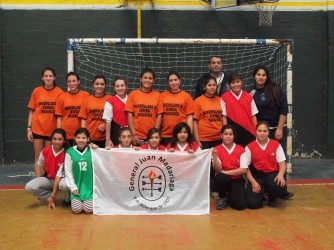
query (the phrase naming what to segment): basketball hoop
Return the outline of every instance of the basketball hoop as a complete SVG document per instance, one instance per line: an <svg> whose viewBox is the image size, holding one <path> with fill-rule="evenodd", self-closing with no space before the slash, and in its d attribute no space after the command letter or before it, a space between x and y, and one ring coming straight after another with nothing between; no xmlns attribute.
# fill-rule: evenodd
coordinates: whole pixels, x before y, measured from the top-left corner
<svg viewBox="0 0 334 250"><path fill-rule="evenodd" d="M279 1L280 0L262 0L255 4L257 11L258 9L259 17L259 26L263 26L270 27L272 26L272 18L275 10Z"/></svg>

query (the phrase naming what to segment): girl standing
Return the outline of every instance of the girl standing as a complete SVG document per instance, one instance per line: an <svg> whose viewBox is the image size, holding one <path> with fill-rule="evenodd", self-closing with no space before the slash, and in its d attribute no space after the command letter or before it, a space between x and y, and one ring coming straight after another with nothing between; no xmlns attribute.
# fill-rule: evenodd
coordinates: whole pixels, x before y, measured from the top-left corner
<svg viewBox="0 0 334 250"><path fill-rule="evenodd" d="M256 126L256 140L247 145L245 149L249 170L247 173L247 178L249 182L247 186L247 203L249 208L254 209L262 207L262 202L263 194L267 191L269 200L267 204L271 207L277 207L276 197L279 197L284 191L285 181L284 176L286 169L285 157L284 152L280 144L275 140L269 139L269 124L265 121L260 121Z"/></svg>
<svg viewBox="0 0 334 250"><path fill-rule="evenodd" d="M146 68L140 74L141 89L137 90L133 90L129 95L125 106L125 110L127 113L128 120L128 124L132 132L134 145L139 145L141 141L145 140L147 133L150 128L154 127L156 123L157 113L157 106L160 93L152 89L155 78L155 73L152 69Z"/></svg>
<svg viewBox="0 0 334 250"><path fill-rule="evenodd" d="M56 106L55 113L57 117L57 127L62 128L66 131L67 139L70 145L73 145L73 141L75 137L75 131L81 126L81 122L78 116L81 107L86 98L90 95L87 91L79 90L80 78L78 74L74 72L67 73L66 79L68 91L60 95Z"/></svg>
<svg viewBox="0 0 334 250"><path fill-rule="evenodd" d="M37 173L36 178L28 182L25 187L26 191L37 197L38 199L43 200L47 200L50 196L55 200L55 195L58 189L65 192L65 196L63 204L68 203L69 201L68 189L63 175L62 166L64 161L65 155L65 149L67 148L66 139L66 132L62 129L55 129L51 135L51 140L52 144L44 148L41 152L38 159L37 164ZM55 185L55 179L57 179L57 185ZM54 190L54 186L56 187Z"/></svg>
<svg viewBox="0 0 334 250"><path fill-rule="evenodd" d="M55 83L56 75L54 69L50 68L45 68L42 72L41 77L43 86L36 87L33 91L28 105L29 111L27 129L27 137L28 141L32 142L34 147L34 163L35 173L38 178L40 175L38 170L39 168L37 162L39 158L41 152L44 147L51 145L51 137L52 132L56 127L55 107L59 96L63 92L60 88L56 86L56 81Z"/></svg>
<svg viewBox="0 0 334 250"><path fill-rule="evenodd" d="M93 178L92 159L91 150L88 145L89 139L89 131L85 128L80 128L75 131L75 141L76 145L68 149L65 156L65 176L67 185L71 192L71 206L73 213L78 214L83 212L86 213L93 213Z"/></svg>
<svg viewBox="0 0 334 250"><path fill-rule="evenodd" d="M172 137L173 130L176 124L180 122L186 122L192 130L193 128L193 101L190 95L186 92L180 89L181 80L180 76L177 72L173 71L168 74L167 79L169 89L161 94L159 99L158 106L158 115L156 125L155 127L161 129L162 141L162 145L167 145Z"/></svg>
<svg viewBox="0 0 334 250"><path fill-rule="evenodd" d="M221 132L221 128L223 124L222 119L222 113L221 98L216 95L217 87L216 78L209 76L203 80L204 86L203 90L204 94L194 100L194 135L195 139L202 149L208 149L216 146L222 144Z"/></svg>
<svg viewBox="0 0 334 250"><path fill-rule="evenodd" d="M113 85L116 95L108 98L105 104L104 109L103 118L106 122L106 146L110 146L117 145L118 141L119 131L121 127L128 127L127 115L125 111L125 105L128 97L126 93L128 84L126 79L123 77L117 77L114 81Z"/></svg>
<svg viewBox="0 0 334 250"><path fill-rule="evenodd" d="M194 139L189 126L188 124L184 122L180 122L175 126L171 140L171 141L166 147L169 152L181 151L185 151L189 153L193 153L201 150L198 144Z"/></svg>
<svg viewBox="0 0 334 250"><path fill-rule="evenodd" d="M246 199L245 182L243 175L247 173L248 167L245 154L244 155L245 149L241 146L234 143L234 128L230 125L224 125L221 130L222 144L214 147L212 152L214 168L216 173L214 177L214 183L220 198L216 202L217 210L222 210L226 207L227 201L227 196L229 199L229 203L231 207L238 210L242 210L246 208Z"/></svg>
<svg viewBox="0 0 334 250"><path fill-rule="evenodd" d="M106 124L103 120L102 117L104 110L104 106L108 98L111 96L105 93L106 83L106 78L101 75L96 75L93 81L93 87L94 93L86 98L81 107L78 117L81 118L81 127L86 127L90 134L90 141L95 144L102 148L106 147L105 146L106 134Z"/></svg>
<svg viewBox="0 0 334 250"><path fill-rule="evenodd" d="M255 139L255 127L257 122L256 115L258 111L254 101L251 95L245 91L242 90L242 77L236 73L232 73L229 77L228 81L230 90L226 92L221 96L222 100L223 118L223 124L230 124L234 126L236 133L235 142L240 145L244 147L249 143Z"/></svg>

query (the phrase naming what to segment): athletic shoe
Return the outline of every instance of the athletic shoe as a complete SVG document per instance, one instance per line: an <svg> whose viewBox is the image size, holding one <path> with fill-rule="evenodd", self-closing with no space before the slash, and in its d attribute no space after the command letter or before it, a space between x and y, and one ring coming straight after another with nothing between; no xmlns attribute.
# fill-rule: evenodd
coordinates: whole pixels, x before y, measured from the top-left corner
<svg viewBox="0 0 334 250"><path fill-rule="evenodd" d="M216 202L216 209L219 210L224 210L227 204L226 198L220 198L222 199L217 199Z"/></svg>
<svg viewBox="0 0 334 250"><path fill-rule="evenodd" d="M277 203L275 198L269 198L269 199L268 203L269 207L277 207Z"/></svg>
<svg viewBox="0 0 334 250"><path fill-rule="evenodd" d="M280 198L285 200L289 200L295 195L293 193L286 190L285 190L280 197Z"/></svg>
<svg viewBox="0 0 334 250"><path fill-rule="evenodd" d="M217 192L212 192L211 195L214 199L218 200L220 197L219 198L219 193Z"/></svg>

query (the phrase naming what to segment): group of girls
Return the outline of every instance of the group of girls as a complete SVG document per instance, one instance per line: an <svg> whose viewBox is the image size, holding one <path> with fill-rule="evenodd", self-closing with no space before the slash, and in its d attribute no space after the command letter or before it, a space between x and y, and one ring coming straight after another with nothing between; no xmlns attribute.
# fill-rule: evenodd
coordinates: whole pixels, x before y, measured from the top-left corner
<svg viewBox="0 0 334 250"><path fill-rule="evenodd" d="M66 131L66 135L63 139L68 141L71 146L75 145L68 157L73 158L74 152L79 154L88 151L87 144L84 148L78 147L77 136L78 128L87 128L78 135L85 134L86 139L101 147L128 147L156 149L172 151L177 150L192 153L198 150L224 146L224 137L221 129L223 125L232 124L233 138L236 143L244 147L257 138L257 132L255 128L257 121L256 117L259 113L254 101L257 93L253 97L242 89L242 76L235 74L231 74L228 80L229 89L220 97L216 96L217 87L216 78L209 76L205 79L202 91L202 95L193 101L190 95L181 89L181 78L177 72L170 72L167 77L168 90L161 94L153 89L155 74L153 70L146 68L140 74L141 87L127 95L127 80L121 77L116 78L113 84L115 95L111 96L105 93L106 79L102 76L96 76L93 82L94 93L90 96L87 92L79 89L80 78L76 72L70 72L66 77L68 91L64 92L55 84L56 75L52 68L45 68L42 73L43 86L36 88L33 92L28 106L29 110L27 133L28 140L34 142L35 156L35 169L37 177L41 176L38 161L42 149L51 144L50 130L55 127L62 128ZM284 124L285 108L277 112L282 118L277 119L278 125L276 126L275 139L282 140L282 128ZM256 90L266 87L267 82L272 83L265 67L257 70L262 70L267 74L264 83L258 83L258 71L254 72L254 79ZM281 92L273 95L265 91L266 95L275 100L272 108L280 107L284 97ZM220 162L223 169L224 161L216 159L214 163L215 175L214 180L219 183L218 163ZM76 205L75 211L90 211L91 204L87 203L83 206ZM218 188L220 196L219 202L224 204L219 207L224 207L225 200L230 192L226 194ZM239 179L233 175L242 176L244 169L227 174L233 179ZM71 196L80 194L75 191L72 179L65 178L70 182ZM82 169L83 163L76 164ZM275 200L269 195L270 201ZM239 208L241 205L231 205ZM271 114L277 113L267 111ZM45 128L44 133L41 128ZM212 153L215 158L216 153Z"/></svg>

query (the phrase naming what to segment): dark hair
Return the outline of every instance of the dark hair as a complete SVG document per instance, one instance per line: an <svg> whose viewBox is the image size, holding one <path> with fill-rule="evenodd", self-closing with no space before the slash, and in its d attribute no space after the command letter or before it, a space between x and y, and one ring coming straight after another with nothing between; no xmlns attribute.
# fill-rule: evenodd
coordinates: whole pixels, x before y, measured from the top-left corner
<svg viewBox="0 0 334 250"><path fill-rule="evenodd" d="M43 69L41 75L41 77L43 77L45 72L47 71L51 71L54 77L56 77L56 73L54 69L50 67L47 67ZM56 86L56 82L54 81L53 80L53 85ZM42 80L42 82L44 86L44 82Z"/></svg>
<svg viewBox="0 0 334 250"><path fill-rule="evenodd" d="M204 94L205 94L206 90L206 85L211 81L209 80L213 80L216 84L217 86L217 82L216 78L210 75L206 75L203 79L201 90L201 93Z"/></svg>
<svg viewBox="0 0 334 250"><path fill-rule="evenodd" d="M280 96L279 85L273 81L271 79L270 73L267 67L266 67L262 65L258 65L254 70L252 75L253 77L254 84L254 88L256 88L256 85L255 76L259 70L264 70L267 77L264 87L264 93L266 98L269 102L270 107L279 106L280 102Z"/></svg>
<svg viewBox="0 0 334 250"><path fill-rule="evenodd" d="M153 77L154 80L156 76L154 70L150 68L145 68L141 71L140 76L141 79L145 73L151 73Z"/></svg>
<svg viewBox="0 0 334 250"><path fill-rule="evenodd" d="M69 76L75 76L79 82L80 80L80 78L78 73L74 72L69 72L68 74L67 72L66 78L66 82Z"/></svg>
<svg viewBox="0 0 334 250"><path fill-rule="evenodd" d="M169 81L169 77L173 75L175 75L180 81L181 79L181 78L178 72L176 71L170 71L168 74L166 80L167 78L167 83Z"/></svg>
<svg viewBox="0 0 334 250"><path fill-rule="evenodd" d="M236 73L231 73L228 78L228 84L230 85L232 81L239 79L242 81L243 79L241 75Z"/></svg>
<svg viewBox="0 0 334 250"><path fill-rule="evenodd" d="M115 87L116 81L120 80L124 81L126 86L128 86L128 83L126 78L122 76L117 76L113 81L113 87Z"/></svg>
<svg viewBox="0 0 334 250"><path fill-rule="evenodd" d="M266 121L260 120L262 121L258 121L256 125L256 129L261 125L265 125L267 127L268 131L270 127L268 122Z"/></svg>
<svg viewBox="0 0 334 250"><path fill-rule="evenodd" d="M132 136L132 132L130 128L128 127L123 127L119 129L118 133L118 137L122 137L121 136L124 131L129 131Z"/></svg>
<svg viewBox="0 0 334 250"><path fill-rule="evenodd" d="M66 150L69 146L66 139L66 133L64 129L60 128L55 128L57 129L54 129L51 135L51 141L53 137L56 134L58 134L62 135L63 139L64 139L63 148Z"/></svg>
<svg viewBox="0 0 334 250"><path fill-rule="evenodd" d="M158 133L161 138L161 133L159 129L157 128L152 128L148 130L147 136L147 140L149 140L153 134Z"/></svg>
<svg viewBox="0 0 334 250"><path fill-rule="evenodd" d="M179 122L174 128L172 137L170 142L172 147L174 147L176 146L178 141L177 134L184 128L185 128L188 134L188 137L186 141L189 145L191 147L194 140L194 138L191 132L191 130L189 126L186 122Z"/></svg>
<svg viewBox="0 0 334 250"><path fill-rule="evenodd" d="M231 129L234 135L235 135L235 130L234 126L230 125L231 124L227 124L223 126L222 125L221 131L222 135L226 129Z"/></svg>
<svg viewBox="0 0 334 250"><path fill-rule="evenodd" d="M212 59L215 58L219 58L223 64L223 61L221 57L217 55L212 55L211 57L210 55L209 64L210 64Z"/></svg>
<svg viewBox="0 0 334 250"><path fill-rule="evenodd" d="M92 83L93 85L94 83L97 79L103 79L106 85L107 85L107 81L105 77L102 75L96 75L93 80Z"/></svg>
<svg viewBox="0 0 334 250"><path fill-rule="evenodd" d="M76 130L74 135L77 136L77 135L82 133L86 135L89 139L90 135L89 131L85 128L81 128L83 127L79 128Z"/></svg>

